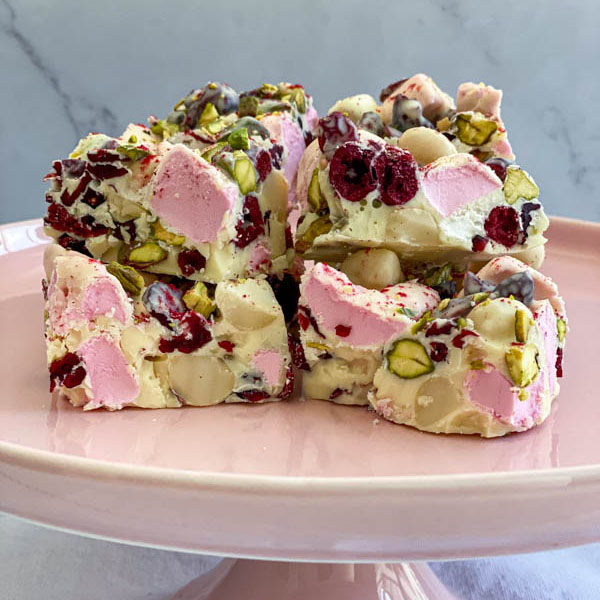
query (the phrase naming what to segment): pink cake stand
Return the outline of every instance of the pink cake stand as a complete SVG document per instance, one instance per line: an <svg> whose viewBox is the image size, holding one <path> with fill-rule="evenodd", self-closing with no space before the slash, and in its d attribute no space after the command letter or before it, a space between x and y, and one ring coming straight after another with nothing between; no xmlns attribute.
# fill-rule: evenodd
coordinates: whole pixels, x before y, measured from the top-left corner
<svg viewBox="0 0 600 600"><path fill-rule="evenodd" d="M228 557L211 574L193 582L174 597L180 600L223 600L242 596L244 600L367 599L388 600L449 597L424 564L406 562L525 552L600 541L600 401L595 380L600 352L600 225L553 218L545 271L558 282L567 304L571 325L561 394L548 420L534 431L493 440L456 436L437 436L382 422L364 409L300 399L260 406L236 405L156 411L83 412L49 395L42 334L41 257L45 241L38 221L14 224L0 228L0 510L46 525L124 542Z"/></svg>

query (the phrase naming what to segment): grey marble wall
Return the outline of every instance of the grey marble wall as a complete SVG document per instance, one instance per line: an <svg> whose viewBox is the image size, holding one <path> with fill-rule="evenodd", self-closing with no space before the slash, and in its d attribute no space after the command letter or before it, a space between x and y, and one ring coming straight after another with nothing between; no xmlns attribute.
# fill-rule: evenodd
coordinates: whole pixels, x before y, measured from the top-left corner
<svg viewBox="0 0 600 600"><path fill-rule="evenodd" d="M364 91L376 95L383 85L418 71L426 72L452 94L461 80L485 81L505 90L503 116L520 163L532 173L542 189L544 202L549 213L600 220L600 35L600 3L596 0L506 0L499 2L444 0L357 0L197 1L189 0L149 1L0 0L0 222L41 216L45 208L42 178L53 158L66 156L81 136L92 130L118 135L129 121L143 121L150 112L163 116L184 93L210 79L223 80L240 89L284 79L303 83L314 96L318 110L325 111L339 97Z"/></svg>

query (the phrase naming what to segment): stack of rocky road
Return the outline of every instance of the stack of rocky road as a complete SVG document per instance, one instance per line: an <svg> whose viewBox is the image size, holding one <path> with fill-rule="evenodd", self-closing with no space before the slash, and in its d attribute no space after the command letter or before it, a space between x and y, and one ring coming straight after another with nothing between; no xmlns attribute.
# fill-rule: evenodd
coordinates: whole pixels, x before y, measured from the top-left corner
<svg viewBox="0 0 600 600"><path fill-rule="evenodd" d="M304 396L345 404L370 405L381 417L432 432L479 434L487 438L528 429L545 420L559 389L566 324L564 305L553 282L540 273L548 224L532 177L516 163L500 114L501 92L485 84L461 83L455 101L421 73L384 88L378 102L366 93L341 100L320 120L302 85L270 84L239 94L227 85L212 82L182 99L165 119L149 118L148 125L132 124L117 138L95 133L84 138L66 160L55 161L48 179L46 230L55 239L45 254L46 337L51 386L76 406L95 408L206 406L223 402L257 403L288 398L303 378Z"/></svg>

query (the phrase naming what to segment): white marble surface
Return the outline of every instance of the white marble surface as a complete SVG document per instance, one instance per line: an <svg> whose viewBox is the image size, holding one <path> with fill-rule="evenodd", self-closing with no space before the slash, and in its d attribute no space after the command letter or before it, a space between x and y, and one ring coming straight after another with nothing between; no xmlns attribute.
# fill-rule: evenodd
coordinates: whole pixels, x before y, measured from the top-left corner
<svg viewBox="0 0 600 600"><path fill-rule="evenodd" d="M71 0L0 0L0 222L40 216L45 209L43 176L53 159L67 154L81 136L94 129L117 135L129 121L142 121L151 113L163 116L183 94L213 78L223 80L240 89L283 79L302 82L315 97L318 110L325 111L337 98L363 91L376 94L383 85L418 71L429 73L452 94L460 81L481 79L505 90L504 115L519 162L533 174L542 188L544 202L549 213L600 220L600 127L598 61L600 57L600 4L595 0L507 0L491 3L474 0L366 1L308 0L301 2L203 2L192 0L153 1L145 0L82 2Z"/></svg>

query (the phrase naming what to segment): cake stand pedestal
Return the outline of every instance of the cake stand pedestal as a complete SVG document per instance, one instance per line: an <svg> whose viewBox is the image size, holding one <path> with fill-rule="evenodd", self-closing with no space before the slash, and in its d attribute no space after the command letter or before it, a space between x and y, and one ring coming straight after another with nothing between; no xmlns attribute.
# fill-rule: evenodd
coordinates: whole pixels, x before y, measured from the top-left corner
<svg viewBox="0 0 600 600"><path fill-rule="evenodd" d="M171 600L231 600L236 597L246 600L441 600L457 600L442 585L426 563L331 564L327 563L303 563L233 559L225 559L214 570L193 581L178 592Z"/></svg>

